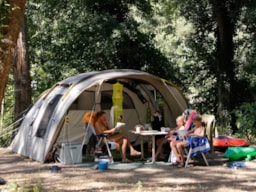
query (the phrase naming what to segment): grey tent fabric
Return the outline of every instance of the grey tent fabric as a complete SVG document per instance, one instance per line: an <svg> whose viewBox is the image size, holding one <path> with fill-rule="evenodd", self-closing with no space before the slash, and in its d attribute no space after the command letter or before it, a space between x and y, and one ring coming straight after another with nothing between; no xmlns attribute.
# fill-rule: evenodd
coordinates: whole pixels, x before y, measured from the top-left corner
<svg viewBox="0 0 256 192"><path fill-rule="evenodd" d="M119 82L124 85L123 92L124 97L123 106L124 121L126 122L126 126L123 131L131 141L136 139L133 134L130 134L130 130L134 128L135 125L148 123L147 114L148 109L152 115L155 111L159 111L163 114L165 127L175 127L175 118L183 112L187 107L187 103L185 98L177 86L163 79L141 71L126 69L118 69L114 70L97 71L80 74L63 80L57 83L51 88L43 93L41 97L37 100L25 116L20 126L17 134L12 142L11 147L13 151L41 162L45 162L52 150L54 145L69 142L83 142L85 135L82 119L83 115L88 111L92 111L105 110L110 119L111 115L113 84ZM156 102L160 96L161 103Z"/></svg>

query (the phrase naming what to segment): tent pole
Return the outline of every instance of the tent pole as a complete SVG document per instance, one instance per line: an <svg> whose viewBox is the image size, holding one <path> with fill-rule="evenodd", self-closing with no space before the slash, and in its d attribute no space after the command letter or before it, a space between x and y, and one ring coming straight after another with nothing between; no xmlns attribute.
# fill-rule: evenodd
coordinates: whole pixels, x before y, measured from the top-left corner
<svg viewBox="0 0 256 192"><path fill-rule="evenodd" d="M100 95L101 85L102 87L103 81L100 81L98 84L98 85L95 90L96 90L95 93L95 111L97 111L101 110L100 101L101 98L99 97Z"/></svg>
<svg viewBox="0 0 256 192"><path fill-rule="evenodd" d="M103 81L100 81L98 85L95 89L95 102L92 108L91 112L93 112L100 110L100 107L98 107L99 103L100 105L99 98L101 87L103 83ZM85 130L84 137L82 142L82 146L86 145L85 144L86 137L89 129L89 124L85 127ZM93 113L91 113L89 120L90 123ZM83 151L83 146L82 149Z"/></svg>

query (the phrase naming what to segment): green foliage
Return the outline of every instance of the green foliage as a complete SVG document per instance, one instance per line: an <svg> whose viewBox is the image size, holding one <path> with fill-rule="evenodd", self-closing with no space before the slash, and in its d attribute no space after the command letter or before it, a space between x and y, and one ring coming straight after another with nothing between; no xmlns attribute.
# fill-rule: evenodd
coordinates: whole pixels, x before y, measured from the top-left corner
<svg viewBox="0 0 256 192"><path fill-rule="evenodd" d="M141 17L150 15L151 11L149 1L134 1L78 1L77 2L67 1L64 3L57 1L46 2L36 1L29 1L27 5L27 22L29 26L28 33L29 47L30 51L29 59L32 64L32 79L37 79L39 90L44 90L59 80L78 73L94 70L100 70L116 68L126 68L144 70L163 77L167 77L170 66L165 56L155 48L151 41L151 36L143 33L138 30L139 24L131 14L131 7L135 7L142 12Z"/></svg>
<svg viewBox="0 0 256 192"><path fill-rule="evenodd" d="M214 43L216 39L213 34L212 30L214 25L211 16L209 7L205 6L205 2L202 7L199 6L197 11L195 11L193 4L187 2L187 6L185 9L184 4L177 1L167 0L163 0L161 1L152 3L153 17L149 20L141 20L139 13L136 13L136 18L141 24L139 29L145 33L153 34L153 42L155 46L168 60L171 67L168 69L169 73L168 79L172 81L176 84L181 87L183 92L187 95L191 103L191 107L203 112L214 113L216 110L216 94L217 88L215 75L213 73L214 69ZM196 22L190 17L196 17ZM200 13L202 15L196 15Z"/></svg>
<svg viewBox="0 0 256 192"><path fill-rule="evenodd" d="M143 186L142 182L139 180L136 184L137 190L142 190Z"/></svg>
<svg viewBox="0 0 256 192"><path fill-rule="evenodd" d="M253 103L244 103L234 111L235 114L237 118L237 124L239 131L239 133L244 135L250 142L255 141L256 137L256 102L251 102Z"/></svg>
<svg viewBox="0 0 256 192"><path fill-rule="evenodd" d="M246 98L254 93L255 96L256 90L256 24L255 26L256 20L255 10L256 6L256 1L248 1L247 3L247 7L242 11L241 16L241 21L238 25L239 29L235 41L237 45L236 54L235 52L236 59L239 64L237 70L238 74L238 78L247 86L243 85L241 85L248 89L246 94L244 94ZM248 99L252 100L251 98Z"/></svg>
<svg viewBox="0 0 256 192"><path fill-rule="evenodd" d="M217 95L221 95L223 100L235 99L237 107L243 102L250 102L254 100L256 89L256 78L255 74L256 64L256 40L255 1L240 0L236 2L237 10L227 13L235 24L234 43L234 56L233 60L234 68L217 65L221 58L217 59L219 53L217 49L218 43L218 37L214 5L218 1L206 0L162 0L158 1L152 0L126 0L109 1L95 0L60 1L56 0L47 1L33 0L27 2L26 11L29 51L29 59L32 79L37 81L38 90L32 90L35 97L58 81L70 76L87 71L117 68L126 68L142 70L149 72L172 81L179 86L189 99L192 107L203 113L216 113L220 107L224 109L219 112L219 118L217 122L222 122L222 127L230 129L229 122L232 118L228 106L228 102L221 102ZM231 83L228 77L230 71L235 73L233 95L229 95L231 87ZM228 11L233 1L225 0ZM11 106L13 101L10 95L6 105ZM224 80L220 82L220 76Z"/></svg>
<svg viewBox="0 0 256 192"><path fill-rule="evenodd" d="M220 104L217 97L220 85L216 83L219 73L216 66L216 22L214 18L213 1L207 0L178 1L174 0L148 1L121 0L115 1L70 1L60 2L56 0L45 2L38 0L28 1L26 14L27 18L30 49L29 59L32 64L32 78L38 81L38 93L48 88L59 80L78 73L93 70L102 70L112 68L127 68L143 70L168 79L179 85L191 101L191 107L195 108L202 112L216 113L219 106L224 104ZM237 86L245 90L247 97L253 92L247 85L252 84L254 76L250 69L254 69L254 49L249 47L256 47L252 37L243 38L236 38L236 55L235 60L237 76ZM253 9L243 1L242 2L247 8L241 14L241 20L253 29L255 28L254 15ZM223 79L223 97L228 100L229 82ZM238 104L245 100L244 95L237 90L236 95L239 100ZM240 22L236 25L244 35L246 31ZM247 55L246 59L242 59L241 55ZM249 34L254 34L252 29ZM247 50L242 48L247 46Z"/></svg>
<svg viewBox="0 0 256 192"><path fill-rule="evenodd" d="M15 92L14 88L13 83L14 85L13 76L11 73L9 76L9 80L7 85L4 97L4 101L3 102L4 106L4 110L1 112L3 123L2 127L0 129L1 129L0 140L0 146L7 147L11 142L13 134L13 130L14 126L12 126L14 117L14 90Z"/></svg>
<svg viewBox="0 0 256 192"><path fill-rule="evenodd" d="M180 78L182 82L188 89L184 89L186 93L190 96L192 102L192 107L197 109L202 112L218 113L219 123L226 124L225 117L222 115L238 106L245 101L252 101L255 93L255 64L255 54L254 50L255 44L255 30L247 30L250 29L255 29L255 2L251 1L233 1L229 0L223 1L199 0L183 0L179 1L173 0L177 3L180 17L184 17L187 23L191 23L193 30L184 38L183 42L187 49L183 49L185 57L183 64L179 66L184 73ZM234 31L228 30L229 34L226 34L224 42L227 49L220 49L220 34L217 16L219 6L222 6L222 13L221 17L231 20L230 25L234 25ZM229 114L231 123L234 120L233 115Z"/></svg>

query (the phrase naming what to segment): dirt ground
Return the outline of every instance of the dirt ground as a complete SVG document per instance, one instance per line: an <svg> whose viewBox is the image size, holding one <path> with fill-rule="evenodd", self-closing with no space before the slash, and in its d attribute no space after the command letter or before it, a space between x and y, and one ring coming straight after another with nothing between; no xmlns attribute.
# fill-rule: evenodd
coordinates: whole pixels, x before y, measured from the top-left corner
<svg viewBox="0 0 256 192"><path fill-rule="evenodd" d="M207 158L210 166L204 166L203 162L195 161L191 163L189 168L181 168L162 162L152 165L148 165L141 162L135 162L128 165L116 162L113 166L109 166L109 169L105 171L100 171L92 168L96 164L88 163L77 165L49 164L42 164L12 153L10 149L0 148L0 177L8 183L0 186L1 191L61 191L72 191L76 192L81 191L98 192L112 191L131 192L129 191L139 192L143 191L148 192L158 191L162 192L177 191L201 191L227 192L230 191L234 192L247 191L256 191L256 180L255 176L256 168L256 160L250 161L244 161L246 166L242 168L234 169L227 167L227 161L223 158L223 153L216 152L213 154L207 154ZM53 173L50 168L55 165L61 167L60 171Z"/></svg>

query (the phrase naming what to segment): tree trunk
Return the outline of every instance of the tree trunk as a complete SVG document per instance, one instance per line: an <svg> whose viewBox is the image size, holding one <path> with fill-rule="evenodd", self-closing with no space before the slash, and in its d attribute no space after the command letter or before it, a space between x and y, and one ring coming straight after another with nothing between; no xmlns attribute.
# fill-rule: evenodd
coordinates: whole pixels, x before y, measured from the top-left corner
<svg viewBox="0 0 256 192"><path fill-rule="evenodd" d="M13 56L17 41L19 32L20 32L21 20L24 16L24 13L26 0L7 0L6 2L10 5L12 9L11 10L8 14L6 18L7 18L5 23L8 27L1 28L1 33L3 37L0 41L0 80L1 78L0 85L0 103L3 99L5 90L8 79L8 77L13 60Z"/></svg>
<svg viewBox="0 0 256 192"><path fill-rule="evenodd" d="M23 17L21 24L21 29L17 42L17 46L15 52L13 63L13 69L15 92L15 110L14 119L15 121L21 118L22 116L22 112L26 109L28 108L31 103L31 88L30 83L31 85L30 72L27 56L27 45L26 41L25 24L24 19Z"/></svg>
<svg viewBox="0 0 256 192"><path fill-rule="evenodd" d="M223 110L228 110L231 114L231 124L233 131L236 131L237 129L235 122L236 121L235 117L232 113L236 106L236 94L235 87L236 83L235 76L235 65L233 60L234 56L234 45L233 38L235 34L235 25L237 21L238 14L240 10L240 7L236 7L235 2L228 0L215 0L213 4L213 9L214 15L217 25L216 35L217 37L217 51L216 49L217 55L216 61L217 67L217 73L218 97L219 102L218 113L221 119L225 120L222 116ZM226 106L226 108L223 107Z"/></svg>

